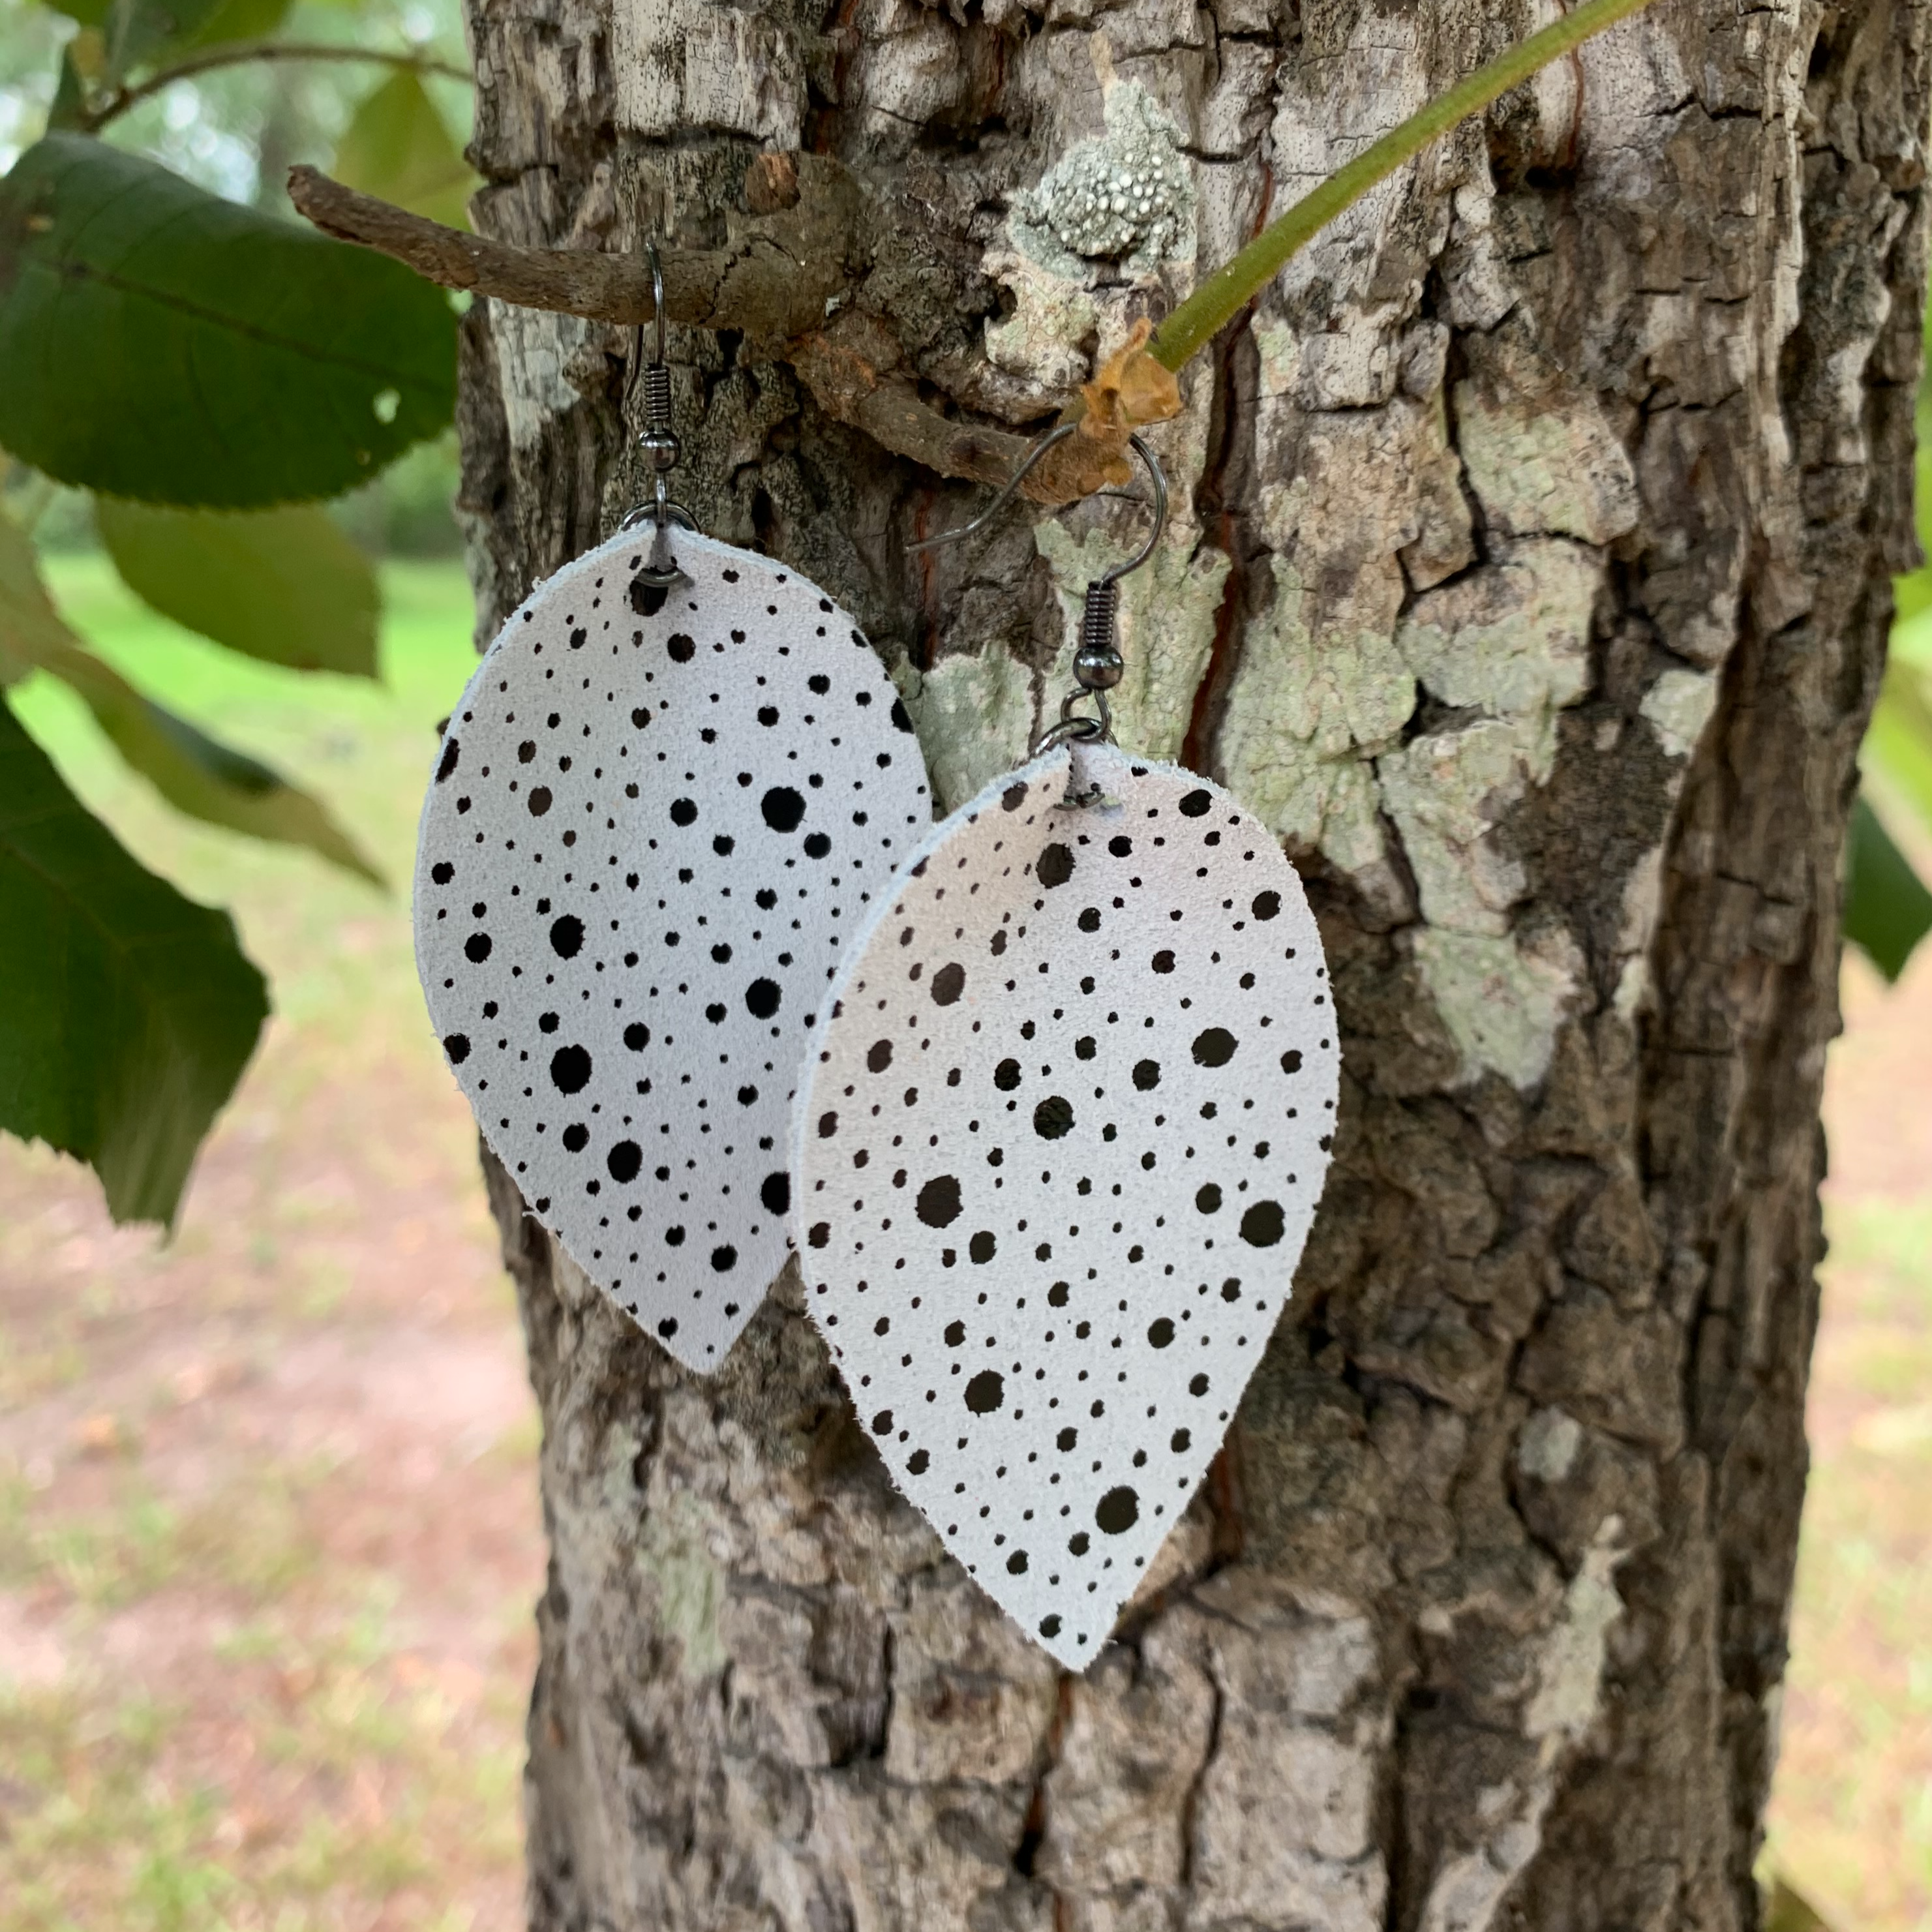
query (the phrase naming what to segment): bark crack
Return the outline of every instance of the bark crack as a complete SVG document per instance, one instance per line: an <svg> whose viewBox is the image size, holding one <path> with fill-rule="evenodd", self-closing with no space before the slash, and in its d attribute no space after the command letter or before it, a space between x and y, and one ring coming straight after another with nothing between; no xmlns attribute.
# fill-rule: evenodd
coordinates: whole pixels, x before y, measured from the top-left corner
<svg viewBox="0 0 1932 1932"><path fill-rule="evenodd" d="M1178 1888L1185 1895L1195 1889L1198 1847L1199 1814L1204 1789L1220 1753L1227 1692L1214 1666L1211 1650L1203 1661L1212 1694L1206 1748L1187 1787L1180 1812L1181 1857Z"/></svg>

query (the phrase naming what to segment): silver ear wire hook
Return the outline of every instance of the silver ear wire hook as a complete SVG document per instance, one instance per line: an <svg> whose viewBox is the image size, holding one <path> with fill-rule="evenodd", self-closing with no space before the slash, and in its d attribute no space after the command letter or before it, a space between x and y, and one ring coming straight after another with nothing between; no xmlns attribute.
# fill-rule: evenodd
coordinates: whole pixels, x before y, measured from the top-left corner
<svg viewBox="0 0 1932 1932"><path fill-rule="evenodd" d="M1111 706L1107 695L1124 677L1124 665L1117 638L1119 581L1150 560L1164 531L1168 509L1168 489L1163 470L1150 446L1136 432L1128 440L1148 472L1154 512L1151 528L1139 551L1088 584L1073 664L1076 688L1063 700L1059 721L1042 732L1030 749L1031 757L1069 742L1112 742ZM969 523L908 546L914 554L969 537L978 531L1012 498L1026 476L1044 455L1078 426L1072 422L1058 424L1037 440L987 507ZM1094 714L1080 713L1074 707L1087 696L1095 700Z"/></svg>
<svg viewBox="0 0 1932 1932"><path fill-rule="evenodd" d="M1150 446L1136 433L1129 440L1148 474L1154 514L1148 535L1138 552L1087 584L1078 637L1072 665L1076 687L1063 699L1059 720L1042 733L1030 749L1034 757L1064 742L1114 742L1109 692L1123 680L1125 664L1117 640L1120 580L1148 562L1164 532L1168 502L1164 471ZM1091 697L1095 710L1090 715L1076 710L1082 698Z"/></svg>
<svg viewBox="0 0 1932 1932"><path fill-rule="evenodd" d="M917 554L973 536L1011 500L1025 478L1046 453L1074 431L1078 422L1071 421L1059 423L1037 439L987 506L969 522L908 545L909 554Z"/></svg>
<svg viewBox="0 0 1932 1932"><path fill-rule="evenodd" d="M644 425L637 443L653 472L653 501L633 508L619 526L624 530L647 517L654 523L655 532L649 562L638 572L639 580L652 588L664 589L689 580L671 556L669 528L674 520L694 530L698 526L688 512L669 498L667 473L680 462L682 445L672 426L670 373L667 362L668 328L662 265L655 241L646 240L645 247L651 271L653 302L654 355L650 361L633 370L643 386ZM643 350L643 327L639 326L637 347L640 358Z"/></svg>
<svg viewBox="0 0 1932 1932"><path fill-rule="evenodd" d="M654 364L664 366L668 359L668 319L665 310L664 281L660 256L654 239L647 238L645 245L652 274L655 344Z"/></svg>

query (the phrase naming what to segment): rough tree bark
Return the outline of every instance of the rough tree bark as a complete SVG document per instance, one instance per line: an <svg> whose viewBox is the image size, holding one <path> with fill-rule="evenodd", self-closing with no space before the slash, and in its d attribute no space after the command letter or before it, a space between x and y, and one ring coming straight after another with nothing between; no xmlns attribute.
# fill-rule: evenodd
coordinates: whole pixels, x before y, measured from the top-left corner
<svg viewBox="0 0 1932 1932"><path fill-rule="evenodd" d="M1431 152L1310 251L1184 379L1186 412L1161 432L1176 508L1157 565L1129 584L1123 740L1221 776L1273 821L1308 878L1328 945L1345 1038L1344 1118L1325 1202L1294 1296L1213 1474L1110 1648L1084 1679L1061 1676L981 1598L889 1484L785 1279L716 1382L694 1380L603 1304L490 1176L544 1419L542 1490L553 1552L530 1732L530 1918L536 1928L968 1932L1750 1927L1805 1461L1801 1412L1816 1306L1820 1079L1836 1017L1838 853L1897 570L1909 562L1909 458L1923 272L1928 0L1664 0ZM760 152L835 154L924 239L894 320L926 401L1009 433L1039 422L1142 314L1158 314L1322 171L1546 14L1550 0L952 0L472 1L484 232L526 246L713 248ZM858 612L907 694L942 799L955 802L1017 757L1067 652L1068 610L1092 561L1135 539L1136 509L1102 502L919 560L905 546L978 500L826 417L795 374L727 334L676 330L687 500L711 531L794 561ZM482 632L625 508L621 332L479 302L467 320L461 417ZM1122 209L1084 195L1123 174Z"/></svg>

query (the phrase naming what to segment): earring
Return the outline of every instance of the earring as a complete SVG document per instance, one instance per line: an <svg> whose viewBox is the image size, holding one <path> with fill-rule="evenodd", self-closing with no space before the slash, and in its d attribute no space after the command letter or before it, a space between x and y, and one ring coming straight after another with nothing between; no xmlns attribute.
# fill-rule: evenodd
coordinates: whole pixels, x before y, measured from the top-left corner
<svg viewBox="0 0 1932 1932"><path fill-rule="evenodd" d="M895 1479L988 1593L1064 1665L1088 1665L1208 1468L1280 1311L1322 1190L1332 1138L1340 1058L1322 949L1298 876L1266 826L1208 779L1116 748L1106 695L1123 672L1115 628L1118 579L1153 551L1166 488L1153 453L1134 438L1156 496L1156 531L1134 561L1088 587L1072 691L1026 764L990 787L921 840L851 942L796 1110L794 1153L808 1303Z"/></svg>
<svg viewBox="0 0 1932 1932"><path fill-rule="evenodd" d="M693 1370L716 1369L784 1260L791 1192L784 1145L793 1091L844 940L932 820L922 760L898 694L850 617L796 571L701 535L666 486L680 451L671 424L662 277L652 247L656 353L643 373L645 455L654 472L653 497L608 540L535 587L483 657L448 725L422 817L414 893L418 967L433 1022L482 1132L544 1225L615 1301Z"/></svg>

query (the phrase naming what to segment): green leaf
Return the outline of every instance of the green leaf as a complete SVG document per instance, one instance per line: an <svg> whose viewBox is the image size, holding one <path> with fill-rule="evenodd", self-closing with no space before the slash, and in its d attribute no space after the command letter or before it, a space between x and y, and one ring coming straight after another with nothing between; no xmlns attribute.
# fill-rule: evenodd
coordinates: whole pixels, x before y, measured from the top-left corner
<svg viewBox="0 0 1932 1932"><path fill-rule="evenodd" d="M454 410L455 319L442 294L390 260L214 197L148 161L82 135L50 134L25 153L0 188L0 445L56 479L142 501L246 508L329 496L366 481L412 443L438 433Z"/></svg>
<svg viewBox="0 0 1932 1932"><path fill-rule="evenodd" d="M176 509L99 497L94 506L98 532L125 584L150 607L170 620L245 656L294 669L375 676L380 598L375 574L365 558L324 511L302 506L242 513Z"/></svg>
<svg viewBox="0 0 1932 1932"><path fill-rule="evenodd" d="M81 124L86 106L87 89L74 58L74 42L70 42L61 52L54 93L48 108L46 124L51 130L76 128Z"/></svg>
<svg viewBox="0 0 1932 1932"><path fill-rule="evenodd" d="M187 722L142 695L107 665L86 652L68 647L44 658L44 667L79 694L123 758L178 810L209 823L266 840L302 845L381 887L386 884L381 874L313 796L287 784L271 768L214 740Z"/></svg>
<svg viewBox="0 0 1932 1932"><path fill-rule="evenodd" d="M1928 836L1932 836L1932 680L1894 652L1887 669L1861 754L1861 764L1882 785L1888 802L1908 806L1916 814Z"/></svg>
<svg viewBox="0 0 1932 1932"><path fill-rule="evenodd" d="M138 864L77 802L7 706L0 703L0 1128L88 1161L100 1178L115 1220L173 1220L197 1147L248 1062L268 1008L263 978L241 951L227 914L194 904Z"/></svg>
<svg viewBox="0 0 1932 1932"><path fill-rule="evenodd" d="M162 10L194 18L195 22L184 34L179 32L168 44L174 47L201 46L271 36L280 27L292 8L292 0L214 0L212 4L202 4L202 0L163 0Z"/></svg>
<svg viewBox="0 0 1932 1932"><path fill-rule="evenodd" d="M1763 1922L1766 1932L1831 1932L1831 1928L1814 1906L1780 1874L1774 1874L1764 1897Z"/></svg>
<svg viewBox="0 0 1932 1932"><path fill-rule="evenodd" d="M8 517L0 514L0 688L16 682L56 651L74 646L78 640L59 616L40 577L34 552L25 532Z"/></svg>
<svg viewBox="0 0 1932 1932"><path fill-rule="evenodd" d="M1928 609L1932 609L1932 568L1924 567L1894 579L1894 624L1906 623L1922 617ZM1928 496L1922 492L1921 502L1927 502ZM1922 530L1922 547L1924 540Z"/></svg>
<svg viewBox="0 0 1932 1932"><path fill-rule="evenodd" d="M118 80L164 52L269 34L279 27L290 10L292 0L44 0L50 8L100 34L106 50L107 76Z"/></svg>
<svg viewBox="0 0 1932 1932"><path fill-rule="evenodd" d="M24 535L10 520L0 517L0 684L39 668L56 677L80 695L125 760L150 781L176 808L210 823L268 841L301 844L381 887L386 884L380 872L314 796L286 783L272 769L218 742L190 724L143 697L109 666L85 650L55 609L38 577L33 553Z"/></svg>
<svg viewBox="0 0 1932 1932"><path fill-rule="evenodd" d="M56 12L84 26L100 29L104 28L112 4L112 0L40 0L48 10Z"/></svg>
<svg viewBox="0 0 1932 1932"><path fill-rule="evenodd" d="M1855 802L1850 833L1842 926L1845 938L1861 947L1888 982L1896 982L1917 944L1932 927L1932 896L1867 802L1862 797Z"/></svg>
<svg viewBox="0 0 1932 1932"><path fill-rule="evenodd" d="M337 149L331 172L341 183L454 228L467 229L466 199L481 178L469 166L418 74L404 69L380 85L361 102Z"/></svg>

